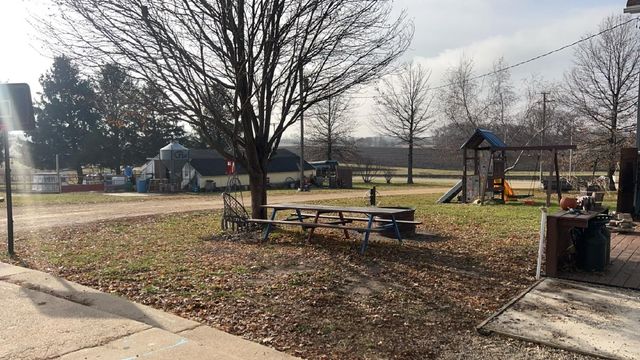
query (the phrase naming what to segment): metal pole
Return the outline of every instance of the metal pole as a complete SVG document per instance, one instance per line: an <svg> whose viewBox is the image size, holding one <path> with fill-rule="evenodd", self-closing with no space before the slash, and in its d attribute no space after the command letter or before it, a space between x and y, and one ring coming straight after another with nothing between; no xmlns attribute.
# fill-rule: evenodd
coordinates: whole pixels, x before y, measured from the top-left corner
<svg viewBox="0 0 640 360"><path fill-rule="evenodd" d="M543 97L543 103L542 124L541 130L540 145L542 146L544 145L546 128L546 113L547 93L545 92L542 93ZM542 155L543 151L541 149L540 152L540 165L539 163L540 169L540 181L542 181L543 173L543 164L542 160L543 156Z"/></svg>
<svg viewBox="0 0 640 360"><path fill-rule="evenodd" d="M14 254L14 241L13 224L12 203L11 180L10 160L9 147L9 141L8 130L4 128L3 132L4 150L5 172L5 192L6 194L5 199L7 211L7 244L8 254L13 257Z"/></svg>
<svg viewBox="0 0 640 360"><path fill-rule="evenodd" d="M569 149L569 178L572 178L573 172L573 149ZM575 118L571 118L570 123L569 129L570 131L570 145L573 145L573 133L575 124L574 122Z"/></svg>
<svg viewBox="0 0 640 360"><path fill-rule="evenodd" d="M304 104L303 106L304 81L303 66L301 61L299 65L300 99L300 165L299 163L300 171L299 175L300 179L300 186L299 191L304 191Z"/></svg>
<svg viewBox="0 0 640 360"><path fill-rule="evenodd" d="M56 169L58 188L58 193L62 193L61 179L59 163L59 154L56 154L56 159L55 157L56 165Z"/></svg>

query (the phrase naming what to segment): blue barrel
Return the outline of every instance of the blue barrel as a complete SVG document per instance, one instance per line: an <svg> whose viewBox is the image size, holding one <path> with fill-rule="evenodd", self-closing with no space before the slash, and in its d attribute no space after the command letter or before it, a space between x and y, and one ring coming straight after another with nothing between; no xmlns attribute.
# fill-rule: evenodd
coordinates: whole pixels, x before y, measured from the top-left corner
<svg viewBox="0 0 640 360"><path fill-rule="evenodd" d="M143 179L138 179L137 182L137 192L140 193L146 193L148 189L147 188L147 181Z"/></svg>

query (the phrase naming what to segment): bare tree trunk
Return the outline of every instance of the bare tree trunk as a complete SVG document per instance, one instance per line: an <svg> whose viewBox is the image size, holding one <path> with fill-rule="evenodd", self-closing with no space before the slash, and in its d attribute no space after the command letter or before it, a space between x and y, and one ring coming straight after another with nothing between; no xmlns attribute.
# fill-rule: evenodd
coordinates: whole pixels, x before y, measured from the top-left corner
<svg viewBox="0 0 640 360"><path fill-rule="evenodd" d="M615 173L616 169L616 162L614 161L610 161L608 170L607 175L607 176L609 180L609 190L612 191L616 191L616 185L613 177Z"/></svg>
<svg viewBox="0 0 640 360"><path fill-rule="evenodd" d="M613 175L615 174L618 155L618 146L617 148L618 140L617 134L618 124L618 106L617 99L614 100L611 123L610 148L609 163L608 169L607 176L609 180L609 191L615 191L616 187L615 183L613 179Z"/></svg>
<svg viewBox="0 0 640 360"><path fill-rule="evenodd" d="M330 128L328 133L327 152L327 160L332 160L332 145L333 141L332 136Z"/></svg>
<svg viewBox="0 0 640 360"><path fill-rule="evenodd" d="M407 184L412 184L414 183L413 178L413 150L414 144L413 139L409 142L408 159L408 169Z"/></svg>
<svg viewBox="0 0 640 360"><path fill-rule="evenodd" d="M267 194L266 190L267 186L267 176L266 172L262 172L254 171L250 176L250 180L249 184L251 196L252 217L258 219L262 219L266 218L266 210L261 206L267 204Z"/></svg>

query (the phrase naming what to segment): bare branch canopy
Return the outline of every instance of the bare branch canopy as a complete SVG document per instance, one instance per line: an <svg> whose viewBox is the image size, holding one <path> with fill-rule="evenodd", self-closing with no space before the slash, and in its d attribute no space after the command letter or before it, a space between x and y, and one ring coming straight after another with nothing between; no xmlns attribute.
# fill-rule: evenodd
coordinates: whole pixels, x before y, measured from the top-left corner
<svg viewBox="0 0 640 360"><path fill-rule="evenodd" d="M41 19L39 25L53 41L48 42L54 50L69 53L87 63L115 62L140 78L151 79L165 91L165 96L177 105L186 121L208 135L213 127L216 134L232 140L224 143L208 137L209 145L230 157L236 158L249 172L254 210L266 202L266 165L278 146L283 132L297 121L301 112L319 102L371 81L386 73L392 64L408 48L414 29L402 11L395 19L391 15L391 1L370 0L56 0L57 12L50 18ZM301 95L298 75L301 67L308 84ZM221 91L229 103L219 104Z"/></svg>

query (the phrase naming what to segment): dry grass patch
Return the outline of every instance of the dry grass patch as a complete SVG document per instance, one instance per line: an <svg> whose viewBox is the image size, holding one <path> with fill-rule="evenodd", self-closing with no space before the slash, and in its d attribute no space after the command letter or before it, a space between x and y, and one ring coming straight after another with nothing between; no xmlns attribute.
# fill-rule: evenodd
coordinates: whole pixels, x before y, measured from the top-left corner
<svg viewBox="0 0 640 360"><path fill-rule="evenodd" d="M364 257L357 254L360 236L347 241L334 232L318 230L317 241L307 244L301 232L276 231L266 245L256 242L257 235L218 235L218 213L203 212L121 220L39 232L18 239L17 246L20 258L14 261L189 318L305 358L384 359L419 359L441 357L509 357L516 354L528 354L532 357L573 356L536 346L498 338L480 338L474 331L475 325L533 282L538 214L537 208L518 206L490 206L434 205L435 196L385 199L385 204L413 205L418 208L417 217L425 222L418 231L429 234L406 242L401 247L393 240L376 239Z"/></svg>

